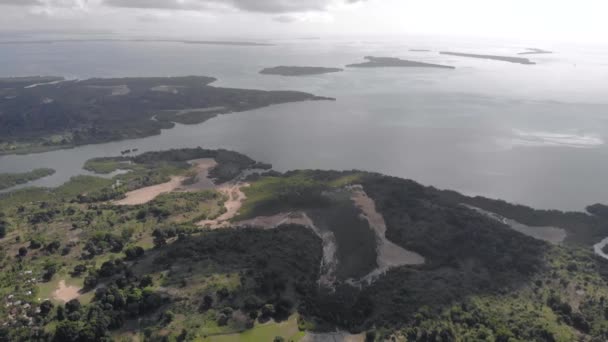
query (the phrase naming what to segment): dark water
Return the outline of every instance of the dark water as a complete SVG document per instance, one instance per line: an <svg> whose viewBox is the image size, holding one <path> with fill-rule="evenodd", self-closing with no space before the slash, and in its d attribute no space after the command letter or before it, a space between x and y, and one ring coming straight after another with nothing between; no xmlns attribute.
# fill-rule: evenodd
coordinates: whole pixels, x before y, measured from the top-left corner
<svg viewBox="0 0 608 342"><path fill-rule="evenodd" d="M217 86L300 90L337 98L337 102L308 102L274 106L253 111L222 116L200 125L177 127L155 137L96 145L32 155L0 157L0 172L26 171L40 166L57 169L56 175L33 183L44 186L55 186L82 172L81 166L88 158L117 155L126 148L139 148L141 152L171 148L198 146L235 149L259 160L273 163L278 170L302 168L363 169L413 179L425 184L493 197L544 208L578 209L595 202L608 202L608 150L605 144L608 132L608 48L588 46L539 46L559 52L553 55L528 56L539 64L532 66L440 55L435 52L409 52L413 48L504 54L515 54L530 44L506 42L434 41L409 38L403 41L281 41L274 47L239 47L192 45L173 43L62 43L38 45L0 45L0 76L48 74L79 78L87 77L205 75L218 77ZM457 66L456 70L430 69L359 69L319 76L292 78L257 75L259 69L279 65L341 66L360 61L364 55L389 56Z"/></svg>

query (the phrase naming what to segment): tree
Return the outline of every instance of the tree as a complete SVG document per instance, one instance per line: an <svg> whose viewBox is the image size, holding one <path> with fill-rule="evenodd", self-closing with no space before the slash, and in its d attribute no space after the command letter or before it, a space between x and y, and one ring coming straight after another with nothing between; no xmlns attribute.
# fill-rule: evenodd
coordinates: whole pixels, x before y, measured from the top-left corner
<svg viewBox="0 0 608 342"><path fill-rule="evenodd" d="M0 239L3 239L6 235L7 229L6 224L5 222L0 220Z"/></svg>
<svg viewBox="0 0 608 342"><path fill-rule="evenodd" d="M41 315L46 317L52 310L54 306L52 302L48 300L45 300L40 306L40 313Z"/></svg>
<svg viewBox="0 0 608 342"><path fill-rule="evenodd" d="M139 258L143 256L145 251L142 247L138 246L132 246L134 247L130 247L125 250L126 259L129 260L134 260Z"/></svg>
<svg viewBox="0 0 608 342"><path fill-rule="evenodd" d="M82 273L86 272L87 268L85 265L81 264L74 266L72 274L75 276L81 275Z"/></svg>

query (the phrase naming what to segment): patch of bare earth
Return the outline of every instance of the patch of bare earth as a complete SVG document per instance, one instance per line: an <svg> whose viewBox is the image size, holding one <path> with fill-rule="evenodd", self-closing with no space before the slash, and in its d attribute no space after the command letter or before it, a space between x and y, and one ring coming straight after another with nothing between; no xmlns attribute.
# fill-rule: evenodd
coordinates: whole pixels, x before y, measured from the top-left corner
<svg viewBox="0 0 608 342"><path fill-rule="evenodd" d="M153 200L160 195L166 193L173 191L179 187L186 178L182 176L173 176L169 182L164 183L143 188L132 191L127 193L125 198L121 200L115 201L114 200L114 204L119 205L139 205L147 203Z"/></svg>
<svg viewBox="0 0 608 342"><path fill-rule="evenodd" d="M567 236L567 233L564 229L555 227L538 227L528 226L514 220L506 218L495 213L488 211L469 205L464 205L467 207L482 214L487 217L502 223L519 232L528 236L557 245L562 243Z"/></svg>
<svg viewBox="0 0 608 342"><path fill-rule="evenodd" d="M216 190L224 194L228 198L224 204L226 212L217 218L212 220L205 220L201 221L196 225L216 229L230 226L230 220L235 217L238 213L246 196L241 189L250 185L247 183L238 182L234 183L227 183L216 187Z"/></svg>
<svg viewBox="0 0 608 342"><path fill-rule="evenodd" d="M234 226L259 228L266 229L275 229L282 225L294 224L303 226L310 229L322 240L323 256L320 267L320 274L319 285L325 287L332 288L336 280L336 272L338 264L337 255L337 246L334 232L323 230L317 227L309 216L303 212L290 212L288 213L281 213L271 216L262 216L247 220L235 223Z"/></svg>
<svg viewBox="0 0 608 342"><path fill-rule="evenodd" d="M333 332L329 333L308 333L299 341L304 342L365 342L365 334L359 334L355 335L344 332Z"/></svg>
<svg viewBox="0 0 608 342"><path fill-rule="evenodd" d="M194 166L196 171L195 180L192 184L184 185L183 184L176 190L181 191L197 191L215 189L216 187L213 181L209 177L209 173L213 168L217 166L217 162L211 158L204 158L190 161L189 163Z"/></svg>
<svg viewBox="0 0 608 342"><path fill-rule="evenodd" d="M201 190L212 189L215 187L212 181L208 178L208 174L211 169L217 165L216 160L207 158L203 159L193 160L189 162L194 165L197 173L196 177L197 181L190 185L185 185L181 184L187 179L183 176L173 176L168 182L143 188L128 192L123 200L114 201L114 204L119 205L139 205L147 203L153 200L160 195L166 193L174 191L197 191Z"/></svg>
<svg viewBox="0 0 608 342"><path fill-rule="evenodd" d="M76 299L80 297L80 292L81 288L74 286L66 286L65 280L61 280L58 285L58 287L53 293L53 298L66 303L73 299Z"/></svg>
<svg viewBox="0 0 608 342"><path fill-rule="evenodd" d="M351 198L355 204L362 212L361 216L368 221L370 228L376 233L377 249L377 261L378 267L370 273L359 280L351 282L356 284L365 283L369 283L392 268L407 265L417 265L425 263L425 258L415 252L409 251L393 243L386 238L386 224L383 217L376 209L375 202L366 194L361 186L351 186L352 193Z"/></svg>

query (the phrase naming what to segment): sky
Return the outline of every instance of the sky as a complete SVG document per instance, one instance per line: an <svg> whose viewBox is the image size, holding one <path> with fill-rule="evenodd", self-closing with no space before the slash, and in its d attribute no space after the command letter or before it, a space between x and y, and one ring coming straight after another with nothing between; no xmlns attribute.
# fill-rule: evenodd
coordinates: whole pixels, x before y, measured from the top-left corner
<svg viewBox="0 0 608 342"><path fill-rule="evenodd" d="M180 36L208 38L238 37L245 38L282 38L312 36L345 36L414 35L418 34L475 36L486 37L608 43L608 1L603 0L356 0L0 0L0 32L5 34L16 31L34 31L75 33L108 32L127 35Z"/></svg>

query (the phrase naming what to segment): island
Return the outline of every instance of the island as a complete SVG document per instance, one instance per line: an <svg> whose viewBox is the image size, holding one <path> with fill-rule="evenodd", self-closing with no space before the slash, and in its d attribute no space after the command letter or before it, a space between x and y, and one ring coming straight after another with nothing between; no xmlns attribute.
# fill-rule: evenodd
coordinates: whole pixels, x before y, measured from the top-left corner
<svg viewBox="0 0 608 342"><path fill-rule="evenodd" d="M0 190L8 189L17 185L21 185L36 180L52 175L56 172L52 169L42 168L40 169L36 169L29 172L21 173L0 173Z"/></svg>
<svg viewBox="0 0 608 342"><path fill-rule="evenodd" d="M405 60L399 58L387 57L379 57L367 56L364 58L368 61L366 62L355 64L350 64L346 67L365 68L371 68L394 67L410 67L431 68L454 69L456 67L451 66L435 64L413 61Z"/></svg>
<svg viewBox="0 0 608 342"><path fill-rule="evenodd" d="M549 341L602 340L605 335L608 262L592 252L593 243L608 236L608 219L604 205L589 206L590 213L539 210L494 199L470 196L419 184L414 181L363 171L295 170L282 173L237 152L199 147L96 159L86 163L90 169L105 172L125 168L128 172L109 178L82 175L55 189L37 188L20 189L0 196L0 337L8 341L122 341L145 335L147 339L177 341L312 341L317 340L394 341ZM548 226L567 232L558 240L535 232Z"/></svg>
<svg viewBox="0 0 608 342"><path fill-rule="evenodd" d="M257 42L243 41L225 41L203 40L189 40L167 39L149 39L127 38L122 39L114 38L99 38L97 39L53 39L31 40L20 40L0 41L0 45L15 45L38 44L70 43L83 43L112 42L143 43L148 43L152 42L161 43L178 43L189 44L212 45L237 46L248 47L255 47L274 46L274 44Z"/></svg>
<svg viewBox="0 0 608 342"><path fill-rule="evenodd" d="M54 78L37 78L5 79L0 85L0 153L26 153L156 135L163 129L173 128L174 123L195 124L203 122L218 115L251 110L275 104L301 101L333 99L295 91L268 91L215 87L211 85L216 79L202 76L177 77L121 78L58 81Z"/></svg>
<svg viewBox="0 0 608 342"><path fill-rule="evenodd" d="M525 52L518 53L518 55L524 55L541 54L551 54L554 52L546 50L537 48L527 48Z"/></svg>
<svg viewBox="0 0 608 342"><path fill-rule="evenodd" d="M429 52L432 50L424 49L411 49L408 51L415 52Z"/></svg>
<svg viewBox="0 0 608 342"><path fill-rule="evenodd" d="M260 71L260 74L267 75L293 76L317 75L322 74L340 72L344 69L337 68L315 67L291 66L276 66L278 67L266 68Z"/></svg>
<svg viewBox="0 0 608 342"><path fill-rule="evenodd" d="M457 56L462 57L466 57L482 59L487 59L521 64L532 65L537 64L533 62L526 58L517 57L501 56L494 55L474 54L467 53L451 52L446 52L444 51L439 54Z"/></svg>

